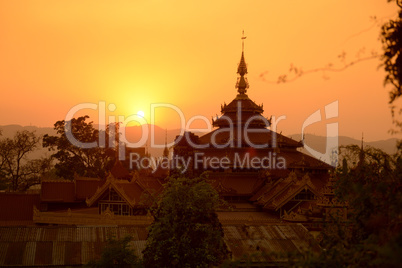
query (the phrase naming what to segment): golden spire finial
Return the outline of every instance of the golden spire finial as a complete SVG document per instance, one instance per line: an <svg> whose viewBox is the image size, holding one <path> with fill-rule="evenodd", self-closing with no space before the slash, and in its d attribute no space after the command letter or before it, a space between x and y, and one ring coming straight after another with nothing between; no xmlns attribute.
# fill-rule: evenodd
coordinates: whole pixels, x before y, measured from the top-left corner
<svg viewBox="0 0 402 268"><path fill-rule="evenodd" d="M242 38L242 52L240 61L237 72L240 76L237 81L236 86L237 89L239 94L238 97L242 97L246 96L247 89L249 86L249 85L246 78L244 77L247 73L247 66L244 57L244 39L246 39L246 36L244 35L244 31L243 29L241 40Z"/></svg>
<svg viewBox="0 0 402 268"><path fill-rule="evenodd" d="M242 42L242 52L244 52L244 40L247 38L244 34L244 29L242 32L242 38L241 36Z"/></svg>

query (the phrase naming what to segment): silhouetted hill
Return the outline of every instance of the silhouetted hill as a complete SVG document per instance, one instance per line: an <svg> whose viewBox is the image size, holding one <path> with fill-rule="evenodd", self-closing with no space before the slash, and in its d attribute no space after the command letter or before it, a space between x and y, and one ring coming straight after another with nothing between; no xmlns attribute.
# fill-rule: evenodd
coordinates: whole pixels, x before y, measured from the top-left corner
<svg viewBox="0 0 402 268"><path fill-rule="evenodd" d="M18 131L26 130L31 131L35 131L36 134L40 136L44 135L45 134L50 134L54 135L56 133L53 128L47 127L26 126L15 125L6 125L4 126L0 126L0 130L2 131L2 137L6 137L10 138L14 136L14 134Z"/></svg>
<svg viewBox="0 0 402 268"><path fill-rule="evenodd" d="M140 148L141 147L145 147L150 154L154 156L162 156L165 147L165 143L169 144L173 142L178 134L180 136L180 129L166 130L156 125L147 125L139 126L132 126L126 127L125 131L127 138L126 136L128 142L132 143L132 145L138 144ZM143 136L148 136L148 139L141 140ZM125 130L121 128L121 133Z"/></svg>
<svg viewBox="0 0 402 268"><path fill-rule="evenodd" d="M120 129L120 133L121 132L125 131L127 141L133 145L136 145L136 147L146 147L149 153L154 156L161 156L163 152L165 145L165 139L167 136L167 144L173 142L176 136L180 134L180 129L168 130L167 131L158 126L146 125L144 126L131 126L124 128ZM22 130L34 131L38 136L42 136L46 134L51 135L56 135L56 132L53 128L45 127L27 126L13 125L7 125L3 126L0 126L1 134L0 139L5 138L12 138L17 131L24 131ZM48 156L52 153L47 150L47 148L43 148L41 143L36 151L30 154L28 158L38 158ZM143 133L149 137L146 139L142 140ZM98 127L97 124L93 126ZM156 146L151 146L153 144Z"/></svg>
<svg viewBox="0 0 402 268"><path fill-rule="evenodd" d="M369 146L381 149L382 150L389 154L393 154L396 153L396 148L397 138L390 138L390 139L375 141L370 142L364 141L364 146L368 145ZM324 154L326 147L326 137L322 136L318 136L310 134L305 134L305 144L314 149ZM346 136L339 136L338 141L339 146L351 145L352 144L361 146L361 140L354 139ZM293 139L299 141L301 140L301 134L295 134L288 136ZM307 152L305 149L303 152Z"/></svg>
<svg viewBox="0 0 402 268"><path fill-rule="evenodd" d="M146 125L142 126L130 126L125 129L127 140L133 145L137 145L137 147L146 147L148 152L153 156L161 156L165 146L165 138L167 138L167 144L172 143L176 137L176 136L180 134L180 129L166 130L156 125ZM37 135L42 136L45 134L54 135L56 134L55 129L48 127L25 126L15 125L0 126L2 133L0 139L5 137L12 138L17 131L27 130L34 131ZM310 147L322 153L325 153L326 141L326 137L309 134L305 134L305 143ZM391 138L391 139L368 142L364 142L364 144L381 149L390 154L396 153L396 146L397 138ZM339 145L346 145L353 144L360 145L362 140L359 140L344 136L339 136ZM44 156L48 156L52 153L40 145L37 150L28 157L32 158L38 158ZM289 135L288 137L298 141L302 140L300 134ZM143 134L148 134L148 138L141 140ZM197 135L201 136L204 134L200 133ZM158 147L152 146L152 143ZM303 149L303 151L307 153L307 151Z"/></svg>

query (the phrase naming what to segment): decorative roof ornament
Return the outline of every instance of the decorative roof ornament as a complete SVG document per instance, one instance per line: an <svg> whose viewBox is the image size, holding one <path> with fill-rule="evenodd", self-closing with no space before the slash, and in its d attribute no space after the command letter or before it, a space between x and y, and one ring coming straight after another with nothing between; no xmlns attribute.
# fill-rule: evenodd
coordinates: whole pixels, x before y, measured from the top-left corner
<svg viewBox="0 0 402 268"><path fill-rule="evenodd" d="M243 36L241 37L242 41L242 51L240 63L239 62L237 73L241 76L237 78L236 89L237 87L239 93L238 96L239 97L247 96L246 93L249 86L247 79L245 76L247 73L247 66L244 57L244 41L246 38L246 36L244 36L244 29L243 31Z"/></svg>

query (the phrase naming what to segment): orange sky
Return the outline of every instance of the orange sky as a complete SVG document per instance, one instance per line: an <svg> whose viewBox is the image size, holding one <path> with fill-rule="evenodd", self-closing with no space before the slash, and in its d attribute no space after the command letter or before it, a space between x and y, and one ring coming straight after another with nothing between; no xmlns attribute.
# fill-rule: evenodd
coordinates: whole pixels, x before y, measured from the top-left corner
<svg viewBox="0 0 402 268"><path fill-rule="evenodd" d="M115 104L117 109L112 115L128 116L142 110L149 122L150 103L170 103L181 109L187 120L196 115L203 115L209 119L220 112L220 105L224 102L229 103L235 96L236 69L240 58L242 29L246 31L245 55L248 66L249 97L258 104L263 103L266 117L286 115L286 120L279 122L278 129L286 135L299 133L306 117L334 101L339 100L339 117L330 121L339 123L339 134L359 138L362 132L368 141L392 137L386 132L392 127L390 111L388 107L388 89L383 87L384 72L378 68L380 61L376 59L360 63L342 72L326 72L324 80L322 72L306 75L295 81L284 84L268 83L259 77L261 73L268 72L266 79L275 81L277 76L286 73L292 63L306 70L322 67L332 62L337 66L343 66L336 56L346 51L346 61L356 60L358 51L365 50L361 57L369 56L372 50L382 53L378 38L380 29L370 17L375 15L380 22L396 16L397 9L395 3L387 4L386 0L334 0L318 1L308 0L234 1L71 1L0 1L0 125L10 124L52 126L58 120L63 120L70 109L81 102ZM156 114L156 124L173 129L179 125L179 118L173 111L160 109ZM325 135L325 122L320 122L306 129L307 133ZM86 109L92 120L97 121L97 112Z"/></svg>

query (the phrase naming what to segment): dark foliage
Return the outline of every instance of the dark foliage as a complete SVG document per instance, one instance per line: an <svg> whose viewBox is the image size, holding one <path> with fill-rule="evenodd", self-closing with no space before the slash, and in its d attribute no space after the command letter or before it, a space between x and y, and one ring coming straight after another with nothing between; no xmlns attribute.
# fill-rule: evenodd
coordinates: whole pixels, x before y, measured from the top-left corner
<svg viewBox="0 0 402 268"><path fill-rule="evenodd" d="M389 21L382 26L381 33L381 41L383 45L384 53L382 57L384 67L386 72L386 76L384 80L384 84L391 84L393 87L390 93L390 103L392 103L398 98L402 95L402 8L399 11L399 16L397 19Z"/></svg>
<svg viewBox="0 0 402 268"><path fill-rule="evenodd" d="M87 266L96 268L97 267L107 267L113 268L122 267L120 268L127 267L142 267L139 258L134 254L133 250L129 248L129 243L133 238L129 236L127 236L122 239L118 240L114 238L109 238L105 247L103 248L101 258L98 260L93 260L89 262Z"/></svg>
<svg viewBox="0 0 402 268"><path fill-rule="evenodd" d="M55 164L56 174L60 177L67 179L73 179L75 173L81 176L105 178L108 172L114 163L115 155L114 145L109 148L109 129L102 133L94 127L92 122L86 122L87 116L74 118L70 121L58 121L54 124L54 128L57 132L58 136L53 136L45 135L43 138L43 147L48 147L50 151L57 151L51 156L59 161ZM77 140L82 143L93 143L92 148L82 148L77 144L71 143L66 134L71 134ZM105 143L103 147L99 146L99 136L104 134ZM70 133L66 132L66 129L70 131Z"/></svg>
<svg viewBox="0 0 402 268"><path fill-rule="evenodd" d="M154 213L155 219L150 229L146 247L144 251L143 263L145 267L208 267L220 264L228 255L228 251L223 239L223 230L215 211L219 203L219 197L215 190L207 183L203 177L191 179L185 178L174 178L170 177L163 194Z"/></svg>
<svg viewBox="0 0 402 268"><path fill-rule="evenodd" d="M12 139L8 138L0 140L0 184L3 188L7 188L12 191L25 191L31 186L40 183L40 176L49 171L51 164L50 159L40 159L28 160L27 155L35 150L39 144L40 138L36 136L34 132L27 131L17 132Z"/></svg>
<svg viewBox="0 0 402 268"><path fill-rule="evenodd" d="M345 221L335 216L332 221L326 223L321 234L321 244L323 251L319 254L308 252L295 258L294 266L317 267L399 267L402 261L402 145L400 142L397 155L390 156L378 149L370 148L362 150L357 146L348 146L340 150L344 160L343 165L339 167L336 173L338 180L336 186L336 195L339 200L347 201L349 205L348 221Z"/></svg>

